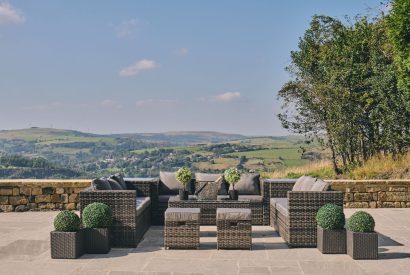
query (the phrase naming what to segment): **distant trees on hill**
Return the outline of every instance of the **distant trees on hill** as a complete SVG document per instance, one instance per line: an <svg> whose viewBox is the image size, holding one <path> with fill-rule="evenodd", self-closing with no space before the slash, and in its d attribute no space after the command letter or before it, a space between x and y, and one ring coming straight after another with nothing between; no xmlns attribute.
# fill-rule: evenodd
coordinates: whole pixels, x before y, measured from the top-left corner
<svg viewBox="0 0 410 275"><path fill-rule="evenodd" d="M344 168L361 164L374 155L391 153L396 156L404 153L408 150L410 142L410 99L409 82L410 31L409 27L410 5L408 1L397 0L392 2L392 10L389 16L381 15L375 19L360 16L351 24L345 24L335 18L327 16L314 16L309 27L300 41L297 50L291 52L291 64L287 69L294 79L284 85L278 93L283 102L283 111L279 116L283 126L291 131L306 135L310 140L317 139L331 149L334 169L339 173Z"/></svg>

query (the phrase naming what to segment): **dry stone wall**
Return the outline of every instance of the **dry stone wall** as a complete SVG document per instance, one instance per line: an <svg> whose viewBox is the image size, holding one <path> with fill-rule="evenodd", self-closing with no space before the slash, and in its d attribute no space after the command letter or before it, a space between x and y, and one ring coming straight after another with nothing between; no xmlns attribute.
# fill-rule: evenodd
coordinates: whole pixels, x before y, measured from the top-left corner
<svg viewBox="0 0 410 275"><path fill-rule="evenodd" d="M0 180L0 211L5 212L10 212L15 211L20 212L31 210L64 210L62 209L73 210L78 209L79 193L82 189L90 186L92 180Z"/></svg>
<svg viewBox="0 0 410 275"><path fill-rule="evenodd" d="M73 210L78 209L79 193L81 190L90 186L92 180L0 180L0 212L5 212L35 210ZM346 208L397 208L410 207L410 180L328 180L331 184L333 190L344 192L344 202Z"/></svg>

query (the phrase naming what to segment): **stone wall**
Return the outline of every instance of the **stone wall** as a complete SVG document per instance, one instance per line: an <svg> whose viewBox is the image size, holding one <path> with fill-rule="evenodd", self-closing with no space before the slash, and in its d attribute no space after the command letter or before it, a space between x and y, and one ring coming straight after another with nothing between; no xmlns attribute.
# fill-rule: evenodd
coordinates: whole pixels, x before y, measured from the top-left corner
<svg viewBox="0 0 410 275"><path fill-rule="evenodd" d="M350 208L399 208L410 207L410 180L329 180L333 190L341 191L345 192L344 197L345 207Z"/></svg>
<svg viewBox="0 0 410 275"><path fill-rule="evenodd" d="M0 211L9 212L14 211L43 210L47 209L52 210L60 210L65 209L70 210L74 210L78 208L79 192L91 184L91 180L0 180Z"/></svg>
<svg viewBox="0 0 410 275"><path fill-rule="evenodd" d="M91 180L0 180L0 212L22 211L33 210L56 210L67 209L71 210L78 209L79 191L91 185ZM410 180L328 180L331 184L333 190L344 192L345 207L350 208L365 208L410 207Z"/></svg>

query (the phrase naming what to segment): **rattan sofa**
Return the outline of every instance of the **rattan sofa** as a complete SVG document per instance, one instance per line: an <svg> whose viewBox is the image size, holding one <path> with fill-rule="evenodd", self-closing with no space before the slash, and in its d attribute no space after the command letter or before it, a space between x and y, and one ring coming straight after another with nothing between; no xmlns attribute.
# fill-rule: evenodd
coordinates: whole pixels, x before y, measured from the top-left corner
<svg viewBox="0 0 410 275"><path fill-rule="evenodd" d="M112 247L136 247L151 224L152 207L155 207L155 202L153 197L154 191L158 183L158 179L148 178L130 178L125 180L127 190L95 190L93 187L80 191L80 213L89 204L95 202L101 202L106 204L111 208L113 215L113 224L110 229L111 243Z"/></svg>
<svg viewBox="0 0 410 275"><path fill-rule="evenodd" d="M259 190L257 194L249 195L241 195L240 193L238 200L245 200L250 202L250 208L252 212L252 225L269 225L269 202L270 194L268 189L269 185L264 186L264 181L258 179ZM178 195L176 190L165 192L163 186L167 184L160 178L156 187L151 196L152 200L152 223L155 225L164 225L164 214L168 206L169 199L173 196ZM191 196L195 196L199 197L198 191L203 187L203 184L213 184L213 182L207 182L194 180L186 186L186 188ZM223 193L219 193L219 196L223 196Z"/></svg>
<svg viewBox="0 0 410 275"><path fill-rule="evenodd" d="M296 180L289 180L273 179L264 181L268 187L271 199L270 202L270 223L290 247L315 247L317 244L317 225L315 217L318 209L326 203L333 203L343 207L343 192L332 191L326 188L326 191L293 191L295 186Z"/></svg>

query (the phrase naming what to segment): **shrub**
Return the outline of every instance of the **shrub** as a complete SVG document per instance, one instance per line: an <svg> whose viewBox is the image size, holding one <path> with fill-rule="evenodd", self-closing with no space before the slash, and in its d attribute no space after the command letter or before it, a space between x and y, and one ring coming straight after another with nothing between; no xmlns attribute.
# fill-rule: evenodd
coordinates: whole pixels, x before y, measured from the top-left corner
<svg viewBox="0 0 410 275"><path fill-rule="evenodd" d="M369 213L362 211L358 211L353 214L348 220L348 228L350 231L357 232L374 232L375 222L373 218Z"/></svg>
<svg viewBox="0 0 410 275"><path fill-rule="evenodd" d="M225 169L224 176L226 181L230 184L234 184L240 180L240 173L238 169L233 167L226 170Z"/></svg>
<svg viewBox="0 0 410 275"><path fill-rule="evenodd" d="M193 176L191 170L187 167L181 167L176 173L176 178L181 184L185 184L189 183L192 179Z"/></svg>
<svg viewBox="0 0 410 275"><path fill-rule="evenodd" d="M90 228L106 228L112 225L112 214L111 209L107 205L103 203L96 202L88 205L84 208L82 216L83 218L83 223L85 227Z"/></svg>
<svg viewBox="0 0 410 275"><path fill-rule="evenodd" d="M79 230L80 229L81 221L79 217L74 212L67 210L63 210L65 211L62 211L55 217L54 222L54 227L56 231L65 232L75 232Z"/></svg>
<svg viewBox="0 0 410 275"><path fill-rule="evenodd" d="M316 220L319 226L324 229L328 229L332 230L337 229L341 229L344 227L345 223L345 216L343 212L343 208L340 206L333 204L324 204L318 211L316 216Z"/></svg>

